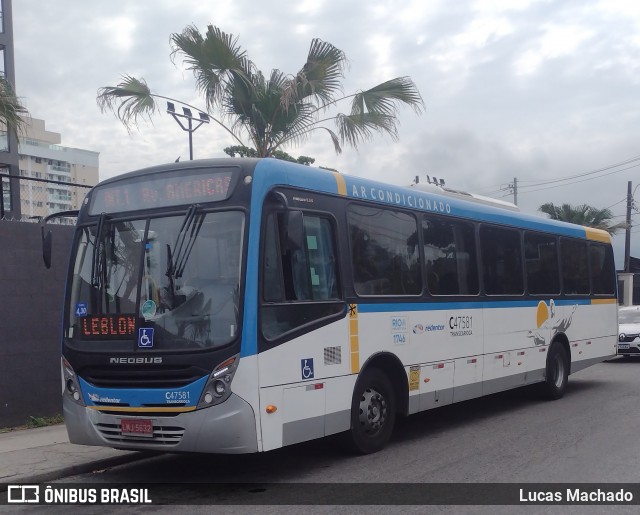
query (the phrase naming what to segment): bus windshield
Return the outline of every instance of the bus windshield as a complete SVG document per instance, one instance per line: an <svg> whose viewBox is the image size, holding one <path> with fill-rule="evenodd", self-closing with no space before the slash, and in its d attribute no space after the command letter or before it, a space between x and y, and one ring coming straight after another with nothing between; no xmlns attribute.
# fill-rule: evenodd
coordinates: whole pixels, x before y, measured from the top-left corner
<svg viewBox="0 0 640 515"><path fill-rule="evenodd" d="M155 350L171 350L219 347L235 340L239 324L239 290L244 224L244 215L241 211L203 212L194 204L184 215L112 221L107 215L101 215L96 224L81 228L74 251L74 270L65 334L68 340L80 345L102 343L120 346L127 342L135 349L140 328L153 329L154 339L151 347Z"/></svg>

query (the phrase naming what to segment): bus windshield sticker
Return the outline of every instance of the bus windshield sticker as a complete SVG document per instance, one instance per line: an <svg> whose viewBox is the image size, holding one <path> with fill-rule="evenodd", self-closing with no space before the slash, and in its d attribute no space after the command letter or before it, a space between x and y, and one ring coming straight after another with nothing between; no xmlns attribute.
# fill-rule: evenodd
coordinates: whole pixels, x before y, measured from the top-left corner
<svg viewBox="0 0 640 515"><path fill-rule="evenodd" d="M138 348L153 348L153 344L154 330L153 328L139 328L138 333Z"/></svg>
<svg viewBox="0 0 640 515"><path fill-rule="evenodd" d="M87 315L87 304L84 302L80 302L76 304L75 313L76 317L82 317Z"/></svg>
<svg viewBox="0 0 640 515"><path fill-rule="evenodd" d="M152 300L146 300L141 307L141 314L143 318L148 319L156 315L157 307L156 303Z"/></svg>

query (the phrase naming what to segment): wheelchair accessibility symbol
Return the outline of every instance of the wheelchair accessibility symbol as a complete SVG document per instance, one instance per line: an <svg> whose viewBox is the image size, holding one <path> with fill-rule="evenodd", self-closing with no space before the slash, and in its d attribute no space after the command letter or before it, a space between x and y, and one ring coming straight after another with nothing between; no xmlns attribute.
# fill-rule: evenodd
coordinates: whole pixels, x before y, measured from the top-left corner
<svg viewBox="0 0 640 515"><path fill-rule="evenodd" d="M303 380L314 378L314 373L313 358L307 359L301 359L301 374Z"/></svg>
<svg viewBox="0 0 640 515"><path fill-rule="evenodd" d="M138 339L138 348L152 348L153 346L154 328L139 328Z"/></svg>

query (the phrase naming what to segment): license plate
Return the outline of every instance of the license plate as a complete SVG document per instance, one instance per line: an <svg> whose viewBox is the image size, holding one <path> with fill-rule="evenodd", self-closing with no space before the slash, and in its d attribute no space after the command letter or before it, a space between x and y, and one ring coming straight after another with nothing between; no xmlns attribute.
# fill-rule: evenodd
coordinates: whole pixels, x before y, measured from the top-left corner
<svg viewBox="0 0 640 515"><path fill-rule="evenodd" d="M153 425L151 419L121 419L121 434L125 436L153 437Z"/></svg>
<svg viewBox="0 0 640 515"><path fill-rule="evenodd" d="M619 343L618 345L618 349L621 350L628 350L630 347L631 346L627 343Z"/></svg>

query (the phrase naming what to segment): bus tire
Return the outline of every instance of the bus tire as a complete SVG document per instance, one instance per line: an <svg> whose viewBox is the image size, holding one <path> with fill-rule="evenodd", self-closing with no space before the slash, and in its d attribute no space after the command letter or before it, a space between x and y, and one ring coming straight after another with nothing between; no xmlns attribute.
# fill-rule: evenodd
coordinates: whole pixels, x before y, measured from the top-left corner
<svg viewBox="0 0 640 515"><path fill-rule="evenodd" d="M368 454L376 452L382 449L390 439L394 427L396 415L396 403L393 389L390 380L382 371L376 368L369 368L361 375L356 384L352 401L351 414L351 428L346 436L349 449L359 454Z"/></svg>
<svg viewBox="0 0 640 515"><path fill-rule="evenodd" d="M564 394L568 381L569 363L569 359L566 351L562 345L556 343L551 346L547 359L545 380L542 384L542 393L547 399L554 400L560 399Z"/></svg>

